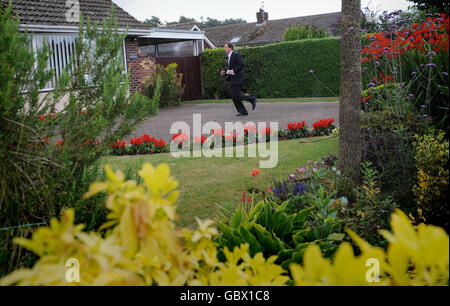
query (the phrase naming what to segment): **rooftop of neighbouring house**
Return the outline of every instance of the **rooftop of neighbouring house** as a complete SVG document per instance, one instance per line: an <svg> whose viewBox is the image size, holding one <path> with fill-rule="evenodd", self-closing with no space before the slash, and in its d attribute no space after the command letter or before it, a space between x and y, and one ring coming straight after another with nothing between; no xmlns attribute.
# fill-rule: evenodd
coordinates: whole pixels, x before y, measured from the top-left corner
<svg viewBox="0 0 450 306"><path fill-rule="evenodd" d="M237 45L246 45L253 46L279 42L283 41L283 35L289 26L295 26L300 24L325 29L331 36L340 27L341 17L341 13L339 12L322 14L307 16L270 20L267 12L261 9L257 14L257 22L240 24L236 24L206 28L204 30L206 34L213 42L218 47L222 46L226 43L231 42Z"/></svg>

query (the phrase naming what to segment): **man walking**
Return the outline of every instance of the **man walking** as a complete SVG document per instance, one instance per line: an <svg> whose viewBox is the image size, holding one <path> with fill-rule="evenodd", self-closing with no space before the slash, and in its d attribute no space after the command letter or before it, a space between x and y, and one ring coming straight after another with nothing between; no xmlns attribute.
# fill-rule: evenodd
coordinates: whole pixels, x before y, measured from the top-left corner
<svg viewBox="0 0 450 306"><path fill-rule="evenodd" d="M252 105L252 110L255 110L257 100L255 96L249 95L244 95L241 93L244 80L244 74L243 69L245 64L240 55L234 52L234 47L232 43L227 43L224 47L226 53L228 57L227 63L228 65L228 71L223 70L219 73L222 75L227 75L227 80L231 81L232 95L233 102L238 112L237 116L244 116L249 115L245 107L242 102L242 100L249 101Z"/></svg>

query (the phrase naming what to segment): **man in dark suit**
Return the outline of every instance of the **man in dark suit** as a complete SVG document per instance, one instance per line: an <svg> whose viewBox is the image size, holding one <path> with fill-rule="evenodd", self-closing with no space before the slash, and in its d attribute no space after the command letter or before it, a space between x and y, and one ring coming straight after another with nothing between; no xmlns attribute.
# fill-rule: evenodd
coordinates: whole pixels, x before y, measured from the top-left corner
<svg viewBox="0 0 450 306"><path fill-rule="evenodd" d="M219 73L222 75L227 75L227 80L231 81L232 95L233 102L238 112L237 116L244 116L249 115L245 107L242 102L244 100L249 101L252 105L252 109L255 109L257 100L255 96L249 95L244 95L241 93L244 80L244 73L243 69L246 65L239 54L234 52L234 47L232 43L227 43L224 47L226 53L228 58L227 61L228 67L227 71L223 70Z"/></svg>

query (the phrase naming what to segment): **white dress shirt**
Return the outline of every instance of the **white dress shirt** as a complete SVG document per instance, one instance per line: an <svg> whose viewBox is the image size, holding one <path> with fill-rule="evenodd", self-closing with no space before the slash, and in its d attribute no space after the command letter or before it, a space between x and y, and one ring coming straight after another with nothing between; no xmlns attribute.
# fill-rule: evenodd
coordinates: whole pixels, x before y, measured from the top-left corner
<svg viewBox="0 0 450 306"><path fill-rule="evenodd" d="M231 56L233 52L233 49L228 55L228 66L230 66L230 62Z"/></svg>

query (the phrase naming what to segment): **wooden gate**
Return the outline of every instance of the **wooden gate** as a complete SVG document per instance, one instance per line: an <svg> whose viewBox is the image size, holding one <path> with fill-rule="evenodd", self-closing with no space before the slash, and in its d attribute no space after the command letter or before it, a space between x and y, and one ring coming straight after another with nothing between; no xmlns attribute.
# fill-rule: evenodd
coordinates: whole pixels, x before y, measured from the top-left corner
<svg viewBox="0 0 450 306"><path fill-rule="evenodd" d="M184 94L182 98L183 101L189 100L193 100L201 98L202 92L201 72L200 67L200 60L199 56L191 56L187 57L160 57L156 58L156 63L165 66L169 65L171 63L175 63L178 65L177 72L183 74L183 84L185 88Z"/></svg>

